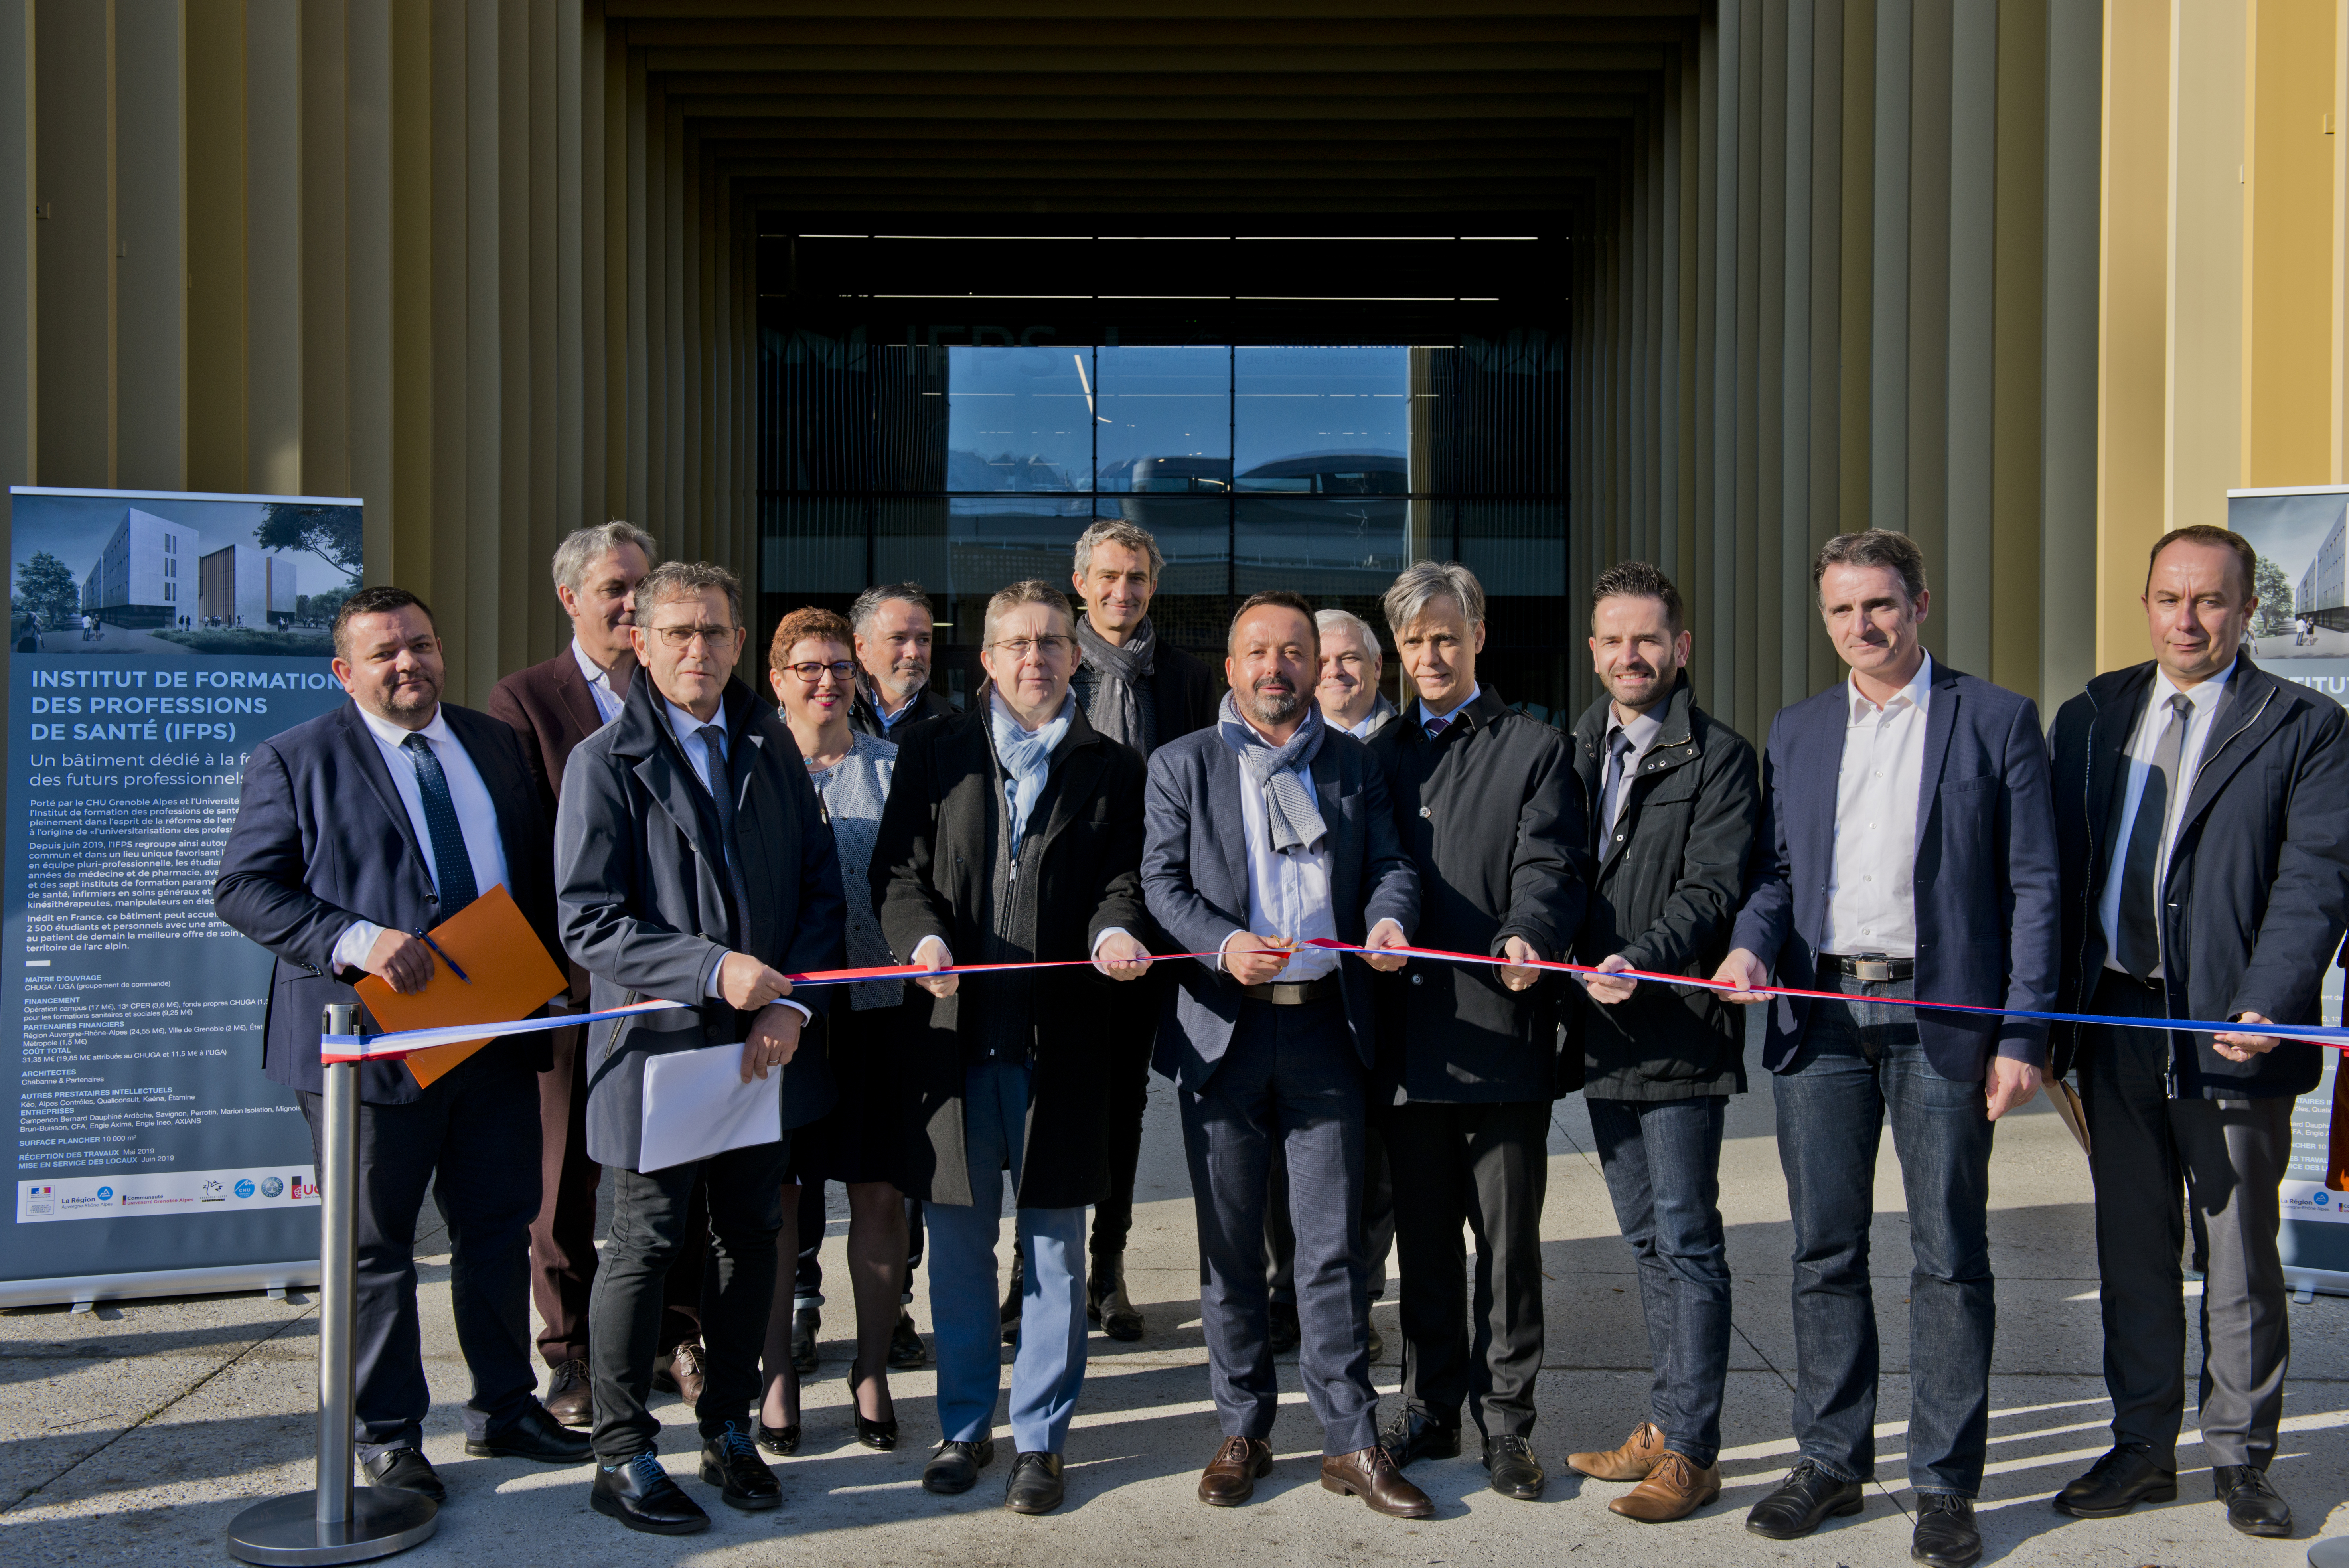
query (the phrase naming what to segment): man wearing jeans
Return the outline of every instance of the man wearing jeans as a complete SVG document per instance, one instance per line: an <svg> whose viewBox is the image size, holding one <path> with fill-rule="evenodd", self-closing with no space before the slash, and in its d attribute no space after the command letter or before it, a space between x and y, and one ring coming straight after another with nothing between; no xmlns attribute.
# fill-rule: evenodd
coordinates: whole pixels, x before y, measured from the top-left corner
<svg viewBox="0 0 2349 1568"><path fill-rule="evenodd" d="M1744 1019L1714 992L1593 977L1581 1030L1586 1104L1619 1225L1635 1258L1654 1372L1648 1415L1616 1450L1570 1454L1568 1466L1598 1480L1640 1483L1609 1510L1649 1523L1680 1519L1718 1498L1720 1424L1731 1337L1731 1282L1719 1205L1719 1165L1728 1096L1744 1091ZM1654 566L1633 560L1604 571L1593 586L1590 647L1604 696L1574 728L1575 765L1588 801L1596 868L1575 957L1602 969L1709 976L1725 953L1759 815L1758 771L1751 744L1697 706L1685 670L1692 647L1677 587Z"/></svg>
<svg viewBox="0 0 2349 1568"><path fill-rule="evenodd" d="M1966 1568L1982 1555L1972 1509L1985 1462L1994 1305L1985 1219L1992 1123L2037 1092L2046 1025L1998 1012L1937 1012L1909 1006L1915 998L2015 1012L2048 1010L2058 977L2058 867L2047 754L2033 702L1932 661L1918 639L1930 605L1920 553L1905 535L1877 529L1830 539L1814 561L1821 616L1851 679L1775 716L1764 752L1762 846L1720 978L1744 1003L1775 973L1785 986L1841 992L1839 1001L1773 1000L1764 1064L1776 1075L1777 1132L1793 1216L1796 1468L1749 1512L1748 1530L1775 1540L1798 1539L1832 1516L1858 1512L1873 1468L1878 1345L1868 1265L1874 1177L1883 1123L1889 1119L1902 1169L1914 1261L1909 1298L1911 1397L1906 1458L1918 1501L1911 1557L1944 1568Z"/></svg>

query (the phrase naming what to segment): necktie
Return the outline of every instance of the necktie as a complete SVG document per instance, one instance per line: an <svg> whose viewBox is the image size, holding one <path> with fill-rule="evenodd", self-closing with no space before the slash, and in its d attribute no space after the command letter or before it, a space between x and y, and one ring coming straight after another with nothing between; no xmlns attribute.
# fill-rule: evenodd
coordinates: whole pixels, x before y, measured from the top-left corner
<svg viewBox="0 0 2349 1568"><path fill-rule="evenodd" d="M1449 726L1452 722L1451 716L1432 717L1425 722L1424 730L1428 739L1433 740L1439 737Z"/></svg>
<svg viewBox="0 0 2349 1568"><path fill-rule="evenodd" d="M720 849L730 891L734 901L738 940L744 940L748 919L747 888L740 869L733 797L726 747L727 734L722 727L710 723L696 732L707 749L709 772L709 789L716 807L720 836Z"/></svg>
<svg viewBox="0 0 2349 1568"><path fill-rule="evenodd" d="M2143 981L2160 962L2159 889L2156 874L2164 845L2169 804L2177 798L2184 740L2192 711L2191 701L2181 692L2168 699L2170 716L2158 739L2124 855L2117 923L2117 959L2126 971Z"/></svg>
<svg viewBox="0 0 2349 1568"><path fill-rule="evenodd" d="M1599 836L1603 855L1605 841L1612 833L1620 811L1624 769L1633 744L1627 732L1619 728L1609 737L1608 756L1602 778Z"/></svg>
<svg viewBox="0 0 2349 1568"><path fill-rule="evenodd" d="M412 732L402 742L416 773L436 869L440 919L444 920L474 901L478 893L470 857L440 760L424 736Z"/></svg>

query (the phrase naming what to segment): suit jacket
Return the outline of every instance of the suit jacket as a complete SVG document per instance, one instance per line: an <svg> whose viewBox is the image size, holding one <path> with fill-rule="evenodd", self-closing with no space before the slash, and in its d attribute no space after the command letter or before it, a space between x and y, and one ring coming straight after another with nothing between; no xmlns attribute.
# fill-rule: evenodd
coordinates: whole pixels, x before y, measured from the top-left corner
<svg viewBox="0 0 2349 1568"><path fill-rule="evenodd" d="M356 1002L359 970L336 970L330 955L338 939L359 919L408 932L429 929L441 919L429 867L378 745L353 702L261 742L251 757L213 892L218 918L275 954L264 1033L264 1070L272 1080L299 1091L323 1092L319 1042L322 1008ZM551 954L558 953L547 824L522 749L509 728L479 712L444 702L440 711L482 779L493 804L512 894ZM372 1105L409 1103L423 1092L398 1062L361 1065L360 1097ZM548 1056L545 1034L532 1033L486 1046L543 1068Z"/></svg>
<svg viewBox="0 0 2349 1568"><path fill-rule="evenodd" d="M926 686L913 698L908 711L901 714L893 726L883 726L876 705L861 680L851 703L850 719L852 729L875 737L895 741L901 740L913 725L933 719L950 717L960 711L938 689Z"/></svg>
<svg viewBox="0 0 2349 1568"><path fill-rule="evenodd" d="M1182 952L1215 952L1234 932L1247 929L1249 877L1239 795L1244 774L1216 726L1162 745L1150 761L1142 881L1150 913ZM1380 920L1392 919L1409 938L1419 922L1420 878L1397 833L1383 774L1366 745L1331 731L1309 766L1327 836L1334 921L1340 940L1359 944ZM1207 1081L1227 1049L1243 994L1236 980L1206 961L1182 961L1174 1002L1159 1032L1154 1064L1161 1073L1195 1091ZM1368 964L1351 956L1341 958L1338 971L1349 1026L1365 1069L1376 1062L1373 1002Z"/></svg>
<svg viewBox="0 0 2349 1568"><path fill-rule="evenodd" d="M1385 726L1368 746L1383 769L1396 827L1417 872L1423 903L1415 940L1428 947L1501 957L1511 936L1524 940L1545 960L1566 958L1582 918L1586 893L1588 814L1568 740L1554 727L1509 708L1485 687L1433 741L1413 715ZM1494 968L1428 961L1372 980L1381 1034L1375 1102L1547 1102L1579 1084L1579 1043L1560 1051L1561 1002L1571 981L1547 974L1523 992L1508 991Z"/></svg>
<svg viewBox="0 0 2349 1568"><path fill-rule="evenodd" d="M939 999L909 989L904 1044L926 1135L910 1153L911 1195L954 1205L972 1203L964 1124L965 1027L982 1007L1026 1007L1034 1026L1026 1152L1016 1200L1020 1207L1071 1208L1098 1200L1107 1182L1104 1141L1116 1073L1096 1033L1102 1019L1142 1003L1142 981L1114 981L1088 967L963 979L956 995ZM944 942L958 962L980 962L1004 802L984 692L971 709L905 733L872 861L871 878L885 939L902 962L930 935ZM1043 961L1088 958L1101 934L1119 927L1147 942L1149 927L1139 888L1143 765L1135 752L1096 732L1077 707L1028 822L1037 844L1035 958Z"/></svg>
<svg viewBox="0 0 2349 1568"><path fill-rule="evenodd" d="M736 855L750 903L736 928L715 811L671 730L665 703L649 678L632 680L619 718L582 742L571 755L555 827L555 891L563 940L572 958L591 972L595 1011L657 997L689 1004L686 1009L590 1026L587 1044L587 1148L599 1163L633 1168L639 1150L644 1062L649 1055L744 1040L753 1017L705 994L706 979L720 953L741 950L786 973L840 967L845 962L845 906L835 847L794 743L771 708L737 680L724 692ZM787 1129L820 1117L836 1098L830 1068L812 1026L782 1076L782 1126ZM792 998L822 1014L836 987L812 987Z"/></svg>
<svg viewBox="0 0 2349 1568"><path fill-rule="evenodd" d="M2050 1009L2058 977L2059 885L2047 752L2032 701L1935 661L1929 701L1915 852L1916 994L1921 999L2039 1012ZM1851 701L1847 680L1780 711L1773 721L1763 761L1764 812L1748 891L1730 946L1755 952L1789 987L1820 988L1815 960L1826 926L1838 777ZM2044 1062L2047 1025L2025 1019L1919 1011L1921 1044L1936 1072L1951 1080L1980 1081L1992 1053L2035 1064ZM1804 1036L1809 1005L1799 999L1776 998L1770 1007L1763 1064L1773 1073L1789 1071Z"/></svg>
<svg viewBox="0 0 2349 1568"><path fill-rule="evenodd" d="M541 796L544 815L551 834L568 757L580 742L604 726L604 721L569 643L553 659L506 675L494 686L486 711L515 730ZM576 963L565 962L572 981L571 1001L585 1011L590 993L589 976Z"/></svg>
<svg viewBox="0 0 2349 1568"><path fill-rule="evenodd" d="M2262 671L2244 654L2227 682L2178 827L2162 898L2164 974L2170 1015L2220 1021L2251 1011L2284 1023L2319 1023L2322 983L2349 918L2349 747L2340 704ZM2051 743L2063 858L2063 977L2058 1011L2087 1012L2108 956L2098 907L2116 851L2113 806L2126 748L2157 681L2151 661L2098 676L2060 711ZM2219 1055L2206 1034L2171 1034L2178 1095L2189 1097L2260 1097L2306 1093L2320 1081L2324 1046L2291 1039L2240 1064ZM2055 1026L2054 1068L2065 1071L2084 1043L2079 1026Z"/></svg>

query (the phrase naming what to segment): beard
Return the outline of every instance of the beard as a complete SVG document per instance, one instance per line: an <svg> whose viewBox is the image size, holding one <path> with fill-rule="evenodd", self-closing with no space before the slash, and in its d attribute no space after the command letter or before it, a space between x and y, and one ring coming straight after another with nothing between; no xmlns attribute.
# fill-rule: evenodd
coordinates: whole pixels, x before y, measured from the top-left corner
<svg viewBox="0 0 2349 1568"><path fill-rule="evenodd" d="M1292 688L1270 690L1253 686L1248 691L1246 701L1249 716L1264 725L1280 725L1296 717L1307 701L1302 692Z"/></svg>

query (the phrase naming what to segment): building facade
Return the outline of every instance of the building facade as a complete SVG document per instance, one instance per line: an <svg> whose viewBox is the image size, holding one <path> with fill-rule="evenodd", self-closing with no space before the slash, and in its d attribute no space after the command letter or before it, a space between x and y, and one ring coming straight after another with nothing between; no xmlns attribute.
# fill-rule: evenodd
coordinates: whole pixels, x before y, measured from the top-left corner
<svg viewBox="0 0 2349 1568"><path fill-rule="evenodd" d="M195 611L198 584L198 531L135 508L128 508L84 581L83 611L112 625L131 628L170 627Z"/></svg>

